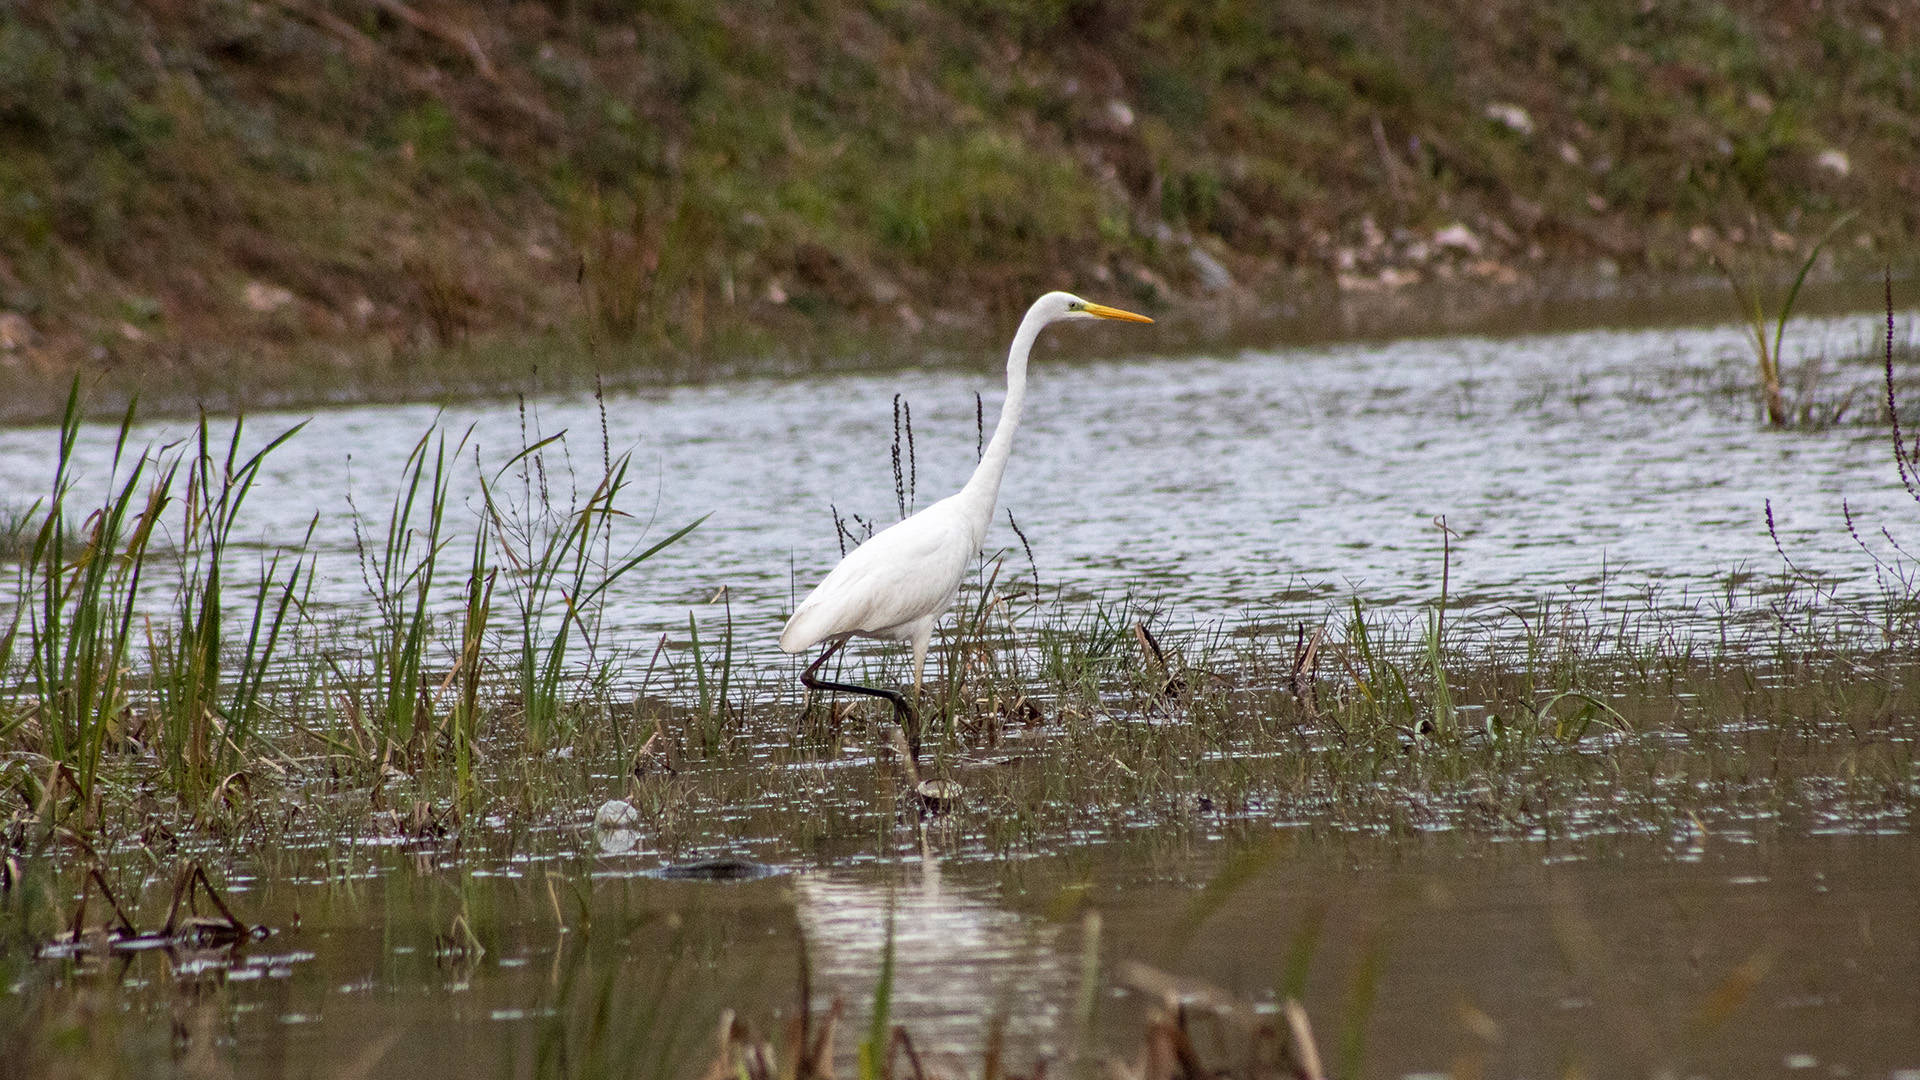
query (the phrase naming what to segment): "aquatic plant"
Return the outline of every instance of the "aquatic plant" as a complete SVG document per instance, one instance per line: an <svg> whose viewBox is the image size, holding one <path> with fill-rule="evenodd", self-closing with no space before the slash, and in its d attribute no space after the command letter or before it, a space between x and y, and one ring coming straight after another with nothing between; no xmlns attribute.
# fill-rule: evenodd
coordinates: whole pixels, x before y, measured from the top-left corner
<svg viewBox="0 0 1920 1080"><path fill-rule="evenodd" d="M537 477L556 435L524 450L483 483L467 573L455 589L439 568L449 544L454 471L470 438L431 428L412 446L383 524L371 525L354 509L356 547L375 617L365 629L365 649L313 620L307 605L312 530L260 550L257 571L237 590L235 560L244 506L269 456L301 430L296 424L247 454L242 420L219 438L204 416L187 441L135 450L132 407L121 419L101 502L76 525L77 449L85 406L76 380L58 436L51 493L38 505L0 648L0 676L19 689L0 699L0 747L34 754L47 768L8 774L47 830L64 821L80 835L100 825L103 775L152 783L196 810L246 806L265 771L284 774L289 740L319 740L324 758L380 788L392 772L433 776L450 756L458 802L473 810L488 709L514 700L522 739L535 747L566 736L573 676L605 680L610 658L596 658L599 604L609 586L699 525L697 520L652 544L617 553L615 531L628 460L607 458L604 476L578 505L556 507L544 485L528 479L518 503L498 496L501 475L528 461ZM483 661L495 633L497 562L509 564L518 620L512 694L486 689L493 669ZM442 659L442 629L457 615L445 679L427 675ZM729 663L722 662L720 698L726 698ZM422 802L419 828L436 817Z"/></svg>
<svg viewBox="0 0 1920 1080"><path fill-rule="evenodd" d="M307 547L319 516L310 520L305 536L265 553L253 589L243 640L226 636L228 562L240 514L268 456L300 432L305 423L288 428L244 459L239 451L245 423L235 419L223 453L210 438L208 419L202 414L185 463L187 480L174 550L177 613L175 621L156 630L148 619L153 711L149 739L161 753L173 787L196 805L220 784L242 778L252 754L251 741L267 720L267 681L289 622L303 605L303 573L307 568Z"/></svg>
<svg viewBox="0 0 1920 1080"><path fill-rule="evenodd" d="M75 379L59 431L52 488L18 577L19 602L0 645L0 672L9 672L21 646L32 704L0 723L0 737L22 738L55 764L47 780L48 826L58 819L63 786L75 798L86 829L95 817L102 757L109 747L147 747L157 754L172 787L196 807L221 777L238 770L265 715L264 689L303 578L305 541L297 541L268 555L257 578L244 638L232 642L225 635L229 549L239 514L267 456L300 429L286 430L250 456L240 456L243 425L236 420L222 452L204 415L189 443L134 451L129 446L136 409L131 405L120 420L103 500L76 529L68 519L75 493L75 451L83 416L79 383ZM171 536L175 604L172 622L140 618L141 596L184 470L178 529ZM146 693L138 693L138 656L145 652ZM144 629L144 651L133 638L136 622Z"/></svg>
<svg viewBox="0 0 1920 1080"><path fill-rule="evenodd" d="M160 468L153 484L142 487L153 460L143 452L128 459L127 444L134 415L131 405L120 423L103 501L76 530L66 522L75 493L74 456L82 421L79 381L74 380L59 430L53 485L29 554L19 571L18 604L0 648L0 662L10 662L24 645L26 702L17 699L0 733L37 749L51 765L45 784L45 813L49 826L61 817L63 787L85 823L93 819L100 761L110 741L123 730L134 609L148 550L167 503L177 464Z"/></svg>
<svg viewBox="0 0 1920 1080"><path fill-rule="evenodd" d="M697 695L694 708L694 723L699 733L699 745L709 753L722 749L730 711L729 692L733 671L734 631L730 598L723 587L717 600L725 605L720 655L709 664L701 643L697 620L691 610L688 614L688 638Z"/></svg>
<svg viewBox="0 0 1920 1080"><path fill-rule="evenodd" d="M573 644L595 647L600 597L628 573L693 531L706 519L704 515L641 550L637 545L616 557L612 549L614 524L627 516L618 504L627 486L631 455L606 452L604 406L602 399L603 470L583 501L570 486L564 505L550 486L548 452L565 452L565 432L529 441L481 482L482 502L491 533L485 538L510 572L507 599L515 614L516 677L525 733L537 749L566 734L562 685ZM555 463L571 479L570 457ZM523 400L523 441L527 433Z"/></svg>
<svg viewBox="0 0 1920 1080"><path fill-rule="evenodd" d="M600 861L752 846L798 863L896 855L914 844L921 816L953 856L1028 864L1033 855L1126 841L1181 858L1227 836L1219 867L1168 920L1167 939L1207 940L1209 920L1281 860L1262 834L1530 840L1577 851L1624 836L1681 836L1761 821L1778 830L1909 820L1916 803L1915 651L1912 623L1864 624L1789 577L1732 582L1715 605L1684 614L1594 590L1488 611L1451 601L1440 646L1431 611L1381 609L1355 598L1325 611L1324 633L1293 621L1220 628L1189 624L1129 596L1094 600L1002 592L1007 575L984 571L957 608L966 613L943 642L963 659L929 698L947 709L938 765L960 793L935 809L909 794L880 709L836 713L831 736L801 731L785 673L737 668L725 745L706 742L697 681L706 670L710 708L718 679L712 652L633 703L586 677L561 680L567 716L541 754L527 754L514 670L471 660L466 643L484 634L491 563L471 562L438 596L452 684L474 691L467 776L434 764L375 772L285 696L261 720L269 742L248 741L251 783L229 787L236 825L157 815L189 843L274 881L296 873L344 898L377 870L419 891L395 903L429 905L449 978L465 981L511 928L474 882L487 879L531 906L542 933L561 939L528 1016L531 1032L510 1057L544 1076L683 1075L712 1052L730 1075L785 1076L830 1062L835 1011L727 1017L715 1048L704 1004L659 965L629 965L620 949L676 932L661 924L622 923L592 903L615 886ZM1141 1063L1179 1060L1185 1039L1207 1073L1250 1076L1365 1075L1402 938L1386 915L1335 951L1320 944L1322 916L1305 909L1270 935L1285 951L1234 995L1113 964L1100 984L1099 929L1082 924L1080 1006L1075 1015L1081 1050L1070 1072L1117 1050ZM883 964L858 1032L877 1077L952 1073L905 1034ZM640 822L634 853L583 852L578 826L609 785L633 783ZM111 812L91 831L117 896L146 875L149 823ZM85 882L22 827L6 841L68 915ZM1760 969L1741 966L1701 988L1700 1030L1728 1014ZM46 788L11 763L0 769L0 797L15 822L45 802ZM53 1019L22 1018L16 1043L55 1039L73 998L34 983ZM1289 1001L1311 1002L1324 1042L1309 1056ZM1024 1048L1012 1039L992 1043L992 1068L1011 1076ZM616 731L638 723L656 732L640 763ZM117 1028L137 1043L147 1016L175 1016L163 1001ZM541 866L531 878L482 878L472 868ZM1132 986L1138 1010L1101 992L1113 984ZM138 767L109 748L102 774ZM132 785L98 787L110 810ZM338 670L377 686L379 668ZM1302 663L1311 638L1325 663ZM43 912L36 933L64 923ZM1177 985L1185 1009L1165 1005Z"/></svg>
<svg viewBox="0 0 1920 1080"><path fill-rule="evenodd" d="M1901 431L1899 401L1895 375L1895 315L1891 273L1887 272L1884 284L1885 296L1884 369L1887 416L1890 424L1889 438L1896 469L1904 490L1920 504L1920 438L1909 448Z"/></svg>
<svg viewBox="0 0 1920 1080"><path fill-rule="evenodd" d="M1769 339L1769 314L1761 298L1759 285L1738 275L1716 254L1713 263L1727 282L1740 307L1758 375L1761 398L1767 424L1778 427L1789 423L1789 411L1782 397L1781 350L1785 330L1791 318L1795 302L1823 248L1856 215L1849 213L1842 215L1812 244L1780 303L1777 317L1773 319Z"/></svg>
<svg viewBox="0 0 1920 1080"><path fill-rule="evenodd" d="M373 702L356 706L351 716L371 721L366 757L378 770L398 751L408 766L430 752L429 735L433 727L432 701L422 677L437 613L433 605L437 566L447 543L442 539L452 480L450 465L460 457L470 433L461 435L450 451L445 433L430 429L417 440L401 463L402 481L393 498L378 548L370 549L355 507L354 532L362 574L379 617L372 630L372 651L376 668ZM359 695L358 679L346 679L350 694Z"/></svg>

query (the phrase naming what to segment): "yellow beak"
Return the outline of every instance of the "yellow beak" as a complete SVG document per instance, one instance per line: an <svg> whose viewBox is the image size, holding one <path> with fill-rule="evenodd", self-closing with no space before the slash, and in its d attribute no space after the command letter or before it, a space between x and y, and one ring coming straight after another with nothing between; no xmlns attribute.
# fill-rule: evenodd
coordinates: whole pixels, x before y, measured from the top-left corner
<svg viewBox="0 0 1920 1080"><path fill-rule="evenodd" d="M1103 318L1142 323L1153 323L1154 319L1134 313L1094 303L1088 302L1084 310L1088 314Z"/></svg>

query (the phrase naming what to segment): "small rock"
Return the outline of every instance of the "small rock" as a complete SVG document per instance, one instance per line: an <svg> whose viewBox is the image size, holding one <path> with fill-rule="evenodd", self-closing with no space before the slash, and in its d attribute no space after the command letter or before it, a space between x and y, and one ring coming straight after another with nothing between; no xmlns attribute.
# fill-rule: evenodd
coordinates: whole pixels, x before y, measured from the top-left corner
<svg viewBox="0 0 1920 1080"><path fill-rule="evenodd" d="M601 805L596 812L594 823L596 829L605 830L632 830L640 824L640 815L636 808L624 800L609 800Z"/></svg>
<svg viewBox="0 0 1920 1080"><path fill-rule="evenodd" d="M1387 267L1380 272L1380 285L1389 292L1393 290L1421 282L1421 272L1414 269L1400 269L1400 267Z"/></svg>
<svg viewBox="0 0 1920 1080"><path fill-rule="evenodd" d="M246 304L253 311L264 314L271 313L291 302L294 298L293 294L285 288L257 281L247 282L243 292Z"/></svg>
<svg viewBox="0 0 1920 1080"><path fill-rule="evenodd" d="M1379 276L1379 281L1384 288L1390 291L1418 283L1422 280L1422 275L1416 270L1388 267L1381 270Z"/></svg>
<svg viewBox="0 0 1920 1080"><path fill-rule="evenodd" d="M1840 177L1847 177L1851 171L1850 159L1846 152L1836 149L1829 149L1819 154L1816 160L1818 166Z"/></svg>
<svg viewBox="0 0 1920 1080"><path fill-rule="evenodd" d="M1480 259L1470 262L1465 269L1470 275L1499 285L1513 285L1518 283L1520 279L1518 272L1512 268L1494 259Z"/></svg>
<svg viewBox="0 0 1920 1080"><path fill-rule="evenodd" d="M1369 252L1376 251L1385 246L1387 238L1371 215L1366 215L1362 217L1361 227L1362 237L1365 246Z"/></svg>
<svg viewBox="0 0 1920 1080"><path fill-rule="evenodd" d="M1130 128L1135 121L1134 111L1124 102L1114 98L1108 102L1106 108L1108 117L1113 124L1121 129Z"/></svg>
<svg viewBox="0 0 1920 1080"><path fill-rule="evenodd" d="M1221 291L1233 288L1235 284L1234 278L1224 265L1202 248L1195 246L1188 249L1189 258L1199 274L1203 285L1208 291Z"/></svg>
<svg viewBox="0 0 1920 1080"><path fill-rule="evenodd" d="M1389 266L1380 270L1378 274L1372 276L1355 273L1336 273L1336 283L1343 292L1390 292L1419 282L1423 279L1420 271Z"/></svg>
<svg viewBox="0 0 1920 1080"><path fill-rule="evenodd" d="M1455 249L1477 257L1483 250L1483 241L1464 223L1457 222L1433 233L1432 242L1436 247Z"/></svg>
<svg viewBox="0 0 1920 1080"><path fill-rule="evenodd" d="M39 336L25 316L12 312L0 312L0 352L12 352L37 344L39 340Z"/></svg>

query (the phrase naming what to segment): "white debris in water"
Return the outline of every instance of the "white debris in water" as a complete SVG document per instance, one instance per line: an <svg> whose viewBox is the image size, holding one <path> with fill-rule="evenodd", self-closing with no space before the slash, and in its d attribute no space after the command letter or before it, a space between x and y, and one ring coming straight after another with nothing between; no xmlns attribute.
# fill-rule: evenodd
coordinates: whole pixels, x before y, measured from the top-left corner
<svg viewBox="0 0 1920 1080"><path fill-rule="evenodd" d="M623 800L609 800L601 805L596 812L594 823L596 829L607 830L634 829L640 824L640 815L635 807Z"/></svg>

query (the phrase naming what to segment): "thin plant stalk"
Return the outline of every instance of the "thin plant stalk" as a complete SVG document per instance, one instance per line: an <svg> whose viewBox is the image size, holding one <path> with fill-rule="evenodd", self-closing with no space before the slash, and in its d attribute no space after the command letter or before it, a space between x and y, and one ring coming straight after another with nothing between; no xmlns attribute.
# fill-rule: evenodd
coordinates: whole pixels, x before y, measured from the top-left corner
<svg viewBox="0 0 1920 1080"><path fill-rule="evenodd" d="M1855 213L1850 212L1837 219L1814 244L1800 266L1773 323L1771 340L1768 335L1768 315L1762 302L1757 285L1743 281L1716 255L1714 260L1740 305L1756 360L1768 425L1781 426L1788 422L1788 413L1783 401L1780 371L1780 358L1785 329L1790 319L1795 302L1820 252L1833 236L1851 220Z"/></svg>

